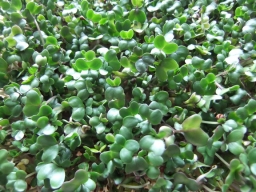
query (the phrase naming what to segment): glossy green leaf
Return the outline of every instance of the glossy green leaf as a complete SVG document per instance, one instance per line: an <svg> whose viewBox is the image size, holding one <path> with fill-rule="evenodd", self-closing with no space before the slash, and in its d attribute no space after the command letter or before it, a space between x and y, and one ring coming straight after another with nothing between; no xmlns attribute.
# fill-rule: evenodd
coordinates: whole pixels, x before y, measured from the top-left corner
<svg viewBox="0 0 256 192"><path fill-rule="evenodd" d="M121 159L123 163L130 163L132 161L133 153L129 150L125 148L123 148L120 152L120 159Z"/></svg>
<svg viewBox="0 0 256 192"><path fill-rule="evenodd" d="M99 70L102 66L102 61L100 59L96 58L94 59L89 63L90 69L97 70Z"/></svg>
<svg viewBox="0 0 256 192"><path fill-rule="evenodd" d="M37 179L39 180L43 180L47 178L50 180L50 184L53 189L55 189L61 187L65 179L65 171L64 169L59 167L52 163L47 164L41 163L36 168L37 172Z"/></svg>
<svg viewBox="0 0 256 192"><path fill-rule="evenodd" d="M147 173L146 173L149 178L152 179L157 179L159 177L160 173L160 172L159 168L157 168L152 166L151 165L147 171Z"/></svg>
<svg viewBox="0 0 256 192"><path fill-rule="evenodd" d="M52 36L48 36L46 39L45 45L53 45L58 46L58 42L56 38Z"/></svg>
<svg viewBox="0 0 256 192"><path fill-rule="evenodd" d="M136 10L134 9L129 12L129 16L128 17L130 21L136 21L142 23L144 23L146 20L147 19L146 16L145 12L141 10Z"/></svg>
<svg viewBox="0 0 256 192"><path fill-rule="evenodd" d="M41 11L42 7L43 6L39 6L37 3L33 2L29 2L26 6L26 7L30 12L31 14L35 15L39 13Z"/></svg>
<svg viewBox="0 0 256 192"><path fill-rule="evenodd" d="M105 163L107 163L111 160L118 157L120 155L116 152L110 151L105 151L107 152L102 152L100 155L100 160Z"/></svg>
<svg viewBox="0 0 256 192"><path fill-rule="evenodd" d="M88 172L86 170L80 169L76 171L74 178L69 181L64 182L61 188L63 191L64 192L74 191L81 185L88 181Z"/></svg>
<svg viewBox="0 0 256 192"><path fill-rule="evenodd" d="M128 128L132 128L136 126L140 121L140 120L132 116L128 116L124 118L123 121L123 125Z"/></svg>
<svg viewBox="0 0 256 192"><path fill-rule="evenodd" d="M83 119L85 114L85 108L81 107L77 108L73 108L72 113L72 119L76 121L79 121Z"/></svg>
<svg viewBox="0 0 256 192"><path fill-rule="evenodd" d="M17 191L25 191L27 188L27 182L23 180L16 180L14 183L14 189Z"/></svg>
<svg viewBox="0 0 256 192"><path fill-rule="evenodd" d="M17 25L14 25L11 29L12 35L14 36L18 35L23 34L23 32L21 28Z"/></svg>
<svg viewBox="0 0 256 192"><path fill-rule="evenodd" d="M165 45L165 41L164 36L160 35L159 35L155 37L154 42L154 46L159 49L163 49Z"/></svg>
<svg viewBox="0 0 256 192"><path fill-rule="evenodd" d="M150 165L154 166L155 167L162 165L164 161L162 157L157 155L154 154L156 153L151 152L149 154L148 152L148 157Z"/></svg>
<svg viewBox="0 0 256 192"><path fill-rule="evenodd" d="M243 130L239 129L236 129L234 130L228 135L227 140L230 144L230 142L234 142L241 141L243 139L244 135Z"/></svg>
<svg viewBox="0 0 256 192"><path fill-rule="evenodd" d="M88 70L89 68L88 64L85 59L81 58L80 58L76 60L75 64L78 69L83 70Z"/></svg>
<svg viewBox="0 0 256 192"><path fill-rule="evenodd" d="M125 148L133 153L136 153L139 149L139 143L135 140L127 140L125 143L125 147L124 145Z"/></svg>
<svg viewBox="0 0 256 192"><path fill-rule="evenodd" d="M167 71L172 70L176 70L179 66L175 60L170 58L168 58L164 59L161 63L161 66Z"/></svg>
<svg viewBox="0 0 256 192"><path fill-rule="evenodd" d="M160 110L157 109L157 110L152 111L149 117L149 120L152 125L156 125L160 124L160 123L162 120L163 116Z"/></svg>
<svg viewBox="0 0 256 192"><path fill-rule="evenodd" d="M132 39L132 38L134 34L133 30L131 29L130 29L127 31L122 30L120 33L120 35L122 39L126 39L127 40Z"/></svg>
<svg viewBox="0 0 256 192"><path fill-rule="evenodd" d="M27 100L26 104L33 105L33 106L38 105L40 105L41 101L41 99L38 93L34 90L29 90L31 91L28 91L26 95L27 99Z"/></svg>
<svg viewBox="0 0 256 192"><path fill-rule="evenodd" d="M37 136L37 141L35 142L43 148L46 148L57 144L57 141L53 136L49 135L42 135L38 137Z"/></svg>
<svg viewBox="0 0 256 192"><path fill-rule="evenodd" d="M74 97L70 97L68 101L69 105L73 108L77 108L82 107L84 106L82 101L79 97L73 96Z"/></svg>
<svg viewBox="0 0 256 192"><path fill-rule="evenodd" d="M239 154L244 152L244 149L242 145L236 142L232 142L228 144L228 147L229 151L235 155L239 155Z"/></svg>
<svg viewBox="0 0 256 192"><path fill-rule="evenodd" d="M144 2L143 0L131 0L133 6L137 7L138 8L142 7L142 6Z"/></svg>
<svg viewBox="0 0 256 192"><path fill-rule="evenodd" d="M193 144L193 145L200 146L206 145L209 137L208 134L203 131L200 127L202 120L201 116L197 114L195 114L189 117L182 123L182 127L184 131L184 135L187 141Z"/></svg>
<svg viewBox="0 0 256 192"><path fill-rule="evenodd" d="M55 160L55 158L58 154L59 150L59 146L58 145L54 145L52 146L51 146L48 148L44 150L42 157L43 162L48 163L50 163L54 158Z"/></svg>
<svg viewBox="0 0 256 192"><path fill-rule="evenodd" d="M127 174L137 171L143 171L147 169L148 165L144 158L140 157L133 157L131 163L128 163L125 168L125 170Z"/></svg>
<svg viewBox="0 0 256 192"><path fill-rule="evenodd" d="M165 45L162 50L167 54L169 54L173 53L178 49L178 45L175 43L169 43Z"/></svg>

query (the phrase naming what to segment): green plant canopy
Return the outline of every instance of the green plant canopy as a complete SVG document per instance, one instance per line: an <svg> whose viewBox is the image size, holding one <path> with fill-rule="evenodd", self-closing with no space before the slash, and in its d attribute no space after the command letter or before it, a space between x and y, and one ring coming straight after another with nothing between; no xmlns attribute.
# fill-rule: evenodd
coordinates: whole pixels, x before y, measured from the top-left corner
<svg viewBox="0 0 256 192"><path fill-rule="evenodd" d="M116 191L143 192L236 191L247 192L256 191L256 87L256 0L98 0L0 0L0 192L23 192L27 191L62 192Z"/></svg>

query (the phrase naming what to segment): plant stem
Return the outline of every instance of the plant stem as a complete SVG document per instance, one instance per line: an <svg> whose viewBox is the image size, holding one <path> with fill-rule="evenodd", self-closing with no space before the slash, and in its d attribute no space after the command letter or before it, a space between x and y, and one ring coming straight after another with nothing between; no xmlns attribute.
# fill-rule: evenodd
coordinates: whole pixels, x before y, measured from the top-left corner
<svg viewBox="0 0 256 192"><path fill-rule="evenodd" d="M29 174L24 178L26 179L36 174L36 172L33 172Z"/></svg>
<svg viewBox="0 0 256 192"><path fill-rule="evenodd" d="M34 19L34 21L36 25L38 31L43 45L43 47L45 43L43 38L42 33L38 24L34 16L32 16Z"/></svg>
<svg viewBox="0 0 256 192"><path fill-rule="evenodd" d="M204 185L201 186L207 191L210 192L218 192L213 190L212 190L206 186Z"/></svg>
<svg viewBox="0 0 256 192"><path fill-rule="evenodd" d="M47 104L57 97L58 96L52 96L51 98L46 101L46 105Z"/></svg>
<svg viewBox="0 0 256 192"><path fill-rule="evenodd" d="M132 185L122 184L118 185L121 186L125 188L135 189L139 189L144 187L150 184L150 182L147 182L147 183L140 185Z"/></svg>
<svg viewBox="0 0 256 192"><path fill-rule="evenodd" d="M229 164L219 155L216 153L215 154L228 168L230 168Z"/></svg>
<svg viewBox="0 0 256 192"><path fill-rule="evenodd" d="M212 124L219 125L219 122L209 121L202 121L202 123L208 124Z"/></svg>

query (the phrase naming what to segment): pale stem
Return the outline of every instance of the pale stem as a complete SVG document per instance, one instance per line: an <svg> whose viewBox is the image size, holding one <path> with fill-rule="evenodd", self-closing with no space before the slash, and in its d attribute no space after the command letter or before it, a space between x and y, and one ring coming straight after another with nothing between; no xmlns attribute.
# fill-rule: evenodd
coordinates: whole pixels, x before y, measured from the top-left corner
<svg viewBox="0 0 256 192"><path fill-rule="evenodd" d="M202 123L209 124L219 125L219 122L209 121L202 121Z"/></svg>
<svg viewBox="0 0 256 192"><path fill-rule="evenodd" d="M215 154L228 168L230 168L228 163L219 155L216 153Z"/></svg>
<svg viewBox="0 0 256 192"><path fill-rule="evenodd" d="M150 184L150 182L147 182L147 183L140 185L132 185L122 184L118 185L121 186L125 188L135 189L139 189L144 187Z"/></svg>
<svg viewBox="0 0 256 192"><path fill-rule="evenodd" d="M38 31L43 45L43 47L45 43L43 38L42 33L38 24L34 16L32 16L34 19L34 21L36 25Z"/></svg>

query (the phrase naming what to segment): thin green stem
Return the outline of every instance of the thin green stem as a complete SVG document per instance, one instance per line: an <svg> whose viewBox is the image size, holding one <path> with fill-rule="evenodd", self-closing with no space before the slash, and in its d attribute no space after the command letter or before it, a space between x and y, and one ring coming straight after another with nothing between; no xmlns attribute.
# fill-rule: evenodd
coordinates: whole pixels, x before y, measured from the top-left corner
<svg viewBox="0 0 256 192"><path fill-rule="evenodd" d="M47 100L46 103L47 104L57 97L58 96L53 96Z"/></svg>
<svg viewBox="0 0 256 192"><path fill-rule="evenodd" d="M24 178L26 179L36 174L36 172L33 172L29 174Z"/></svg>
<svg viewBox="0 0 256 192"><path fill-rule="evenodd" d="M147 183L140 185L133 185L121 184L119 185L125 188L135 189L139 189L144 187L150 184L150 182L147 182Z"/></svg>
<svg viewBox="0 0 256 192"><path fill-rule="evenodd" d="M41 30L34 16L31 16L35 19L34 20L35 23L40 36L40 38L42 42L43 46L44 46L45 43L43 38Z"/></svg>
<svg viewBox="0 0 256 192"><path fill-rule="evenodd" d="M219 122L209 121L202 121L202 123L209 124L219 125L220 123Z"/></svg>
<svg viewBox="0 0 256 192"><path fill-rule="evenodd" d="M229 164L219 155L216 153L215 154L228 168L230 168Z"/></svg>

